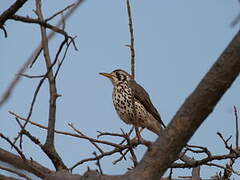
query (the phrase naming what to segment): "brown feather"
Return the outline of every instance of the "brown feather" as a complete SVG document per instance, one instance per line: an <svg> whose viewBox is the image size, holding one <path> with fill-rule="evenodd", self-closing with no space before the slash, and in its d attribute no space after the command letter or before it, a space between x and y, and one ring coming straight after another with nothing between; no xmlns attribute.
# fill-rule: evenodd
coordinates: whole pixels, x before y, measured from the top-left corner
<svg viewBox="0 0 240 180"><path fill-rule="evenodd" d="M163 125L164 129L166 127L162 120L161 119L160 115L152 103L148 94L143 87L136 82L137 81L132 80L130 82L129 80L129 85L132 90L133 90L134 98L140 102L145 108L155 119L159 121L159 123Z"/></svg>

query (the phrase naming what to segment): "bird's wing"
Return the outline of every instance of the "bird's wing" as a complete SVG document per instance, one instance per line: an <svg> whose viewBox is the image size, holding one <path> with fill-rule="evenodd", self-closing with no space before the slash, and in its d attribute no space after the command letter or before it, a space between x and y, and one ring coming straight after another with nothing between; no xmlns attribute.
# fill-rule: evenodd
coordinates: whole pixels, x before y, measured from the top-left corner
<svg viewBox="0 0 240 180"><path fill-rule="evenodd" d="M129 82L129 85L132 91L133 91L134 97L135 99L139 101L152 116L162 124L164 128L166 127L162 120L161 119L160 115L152 103L148 94L143 87L138 84L133 80Z"/></svg>

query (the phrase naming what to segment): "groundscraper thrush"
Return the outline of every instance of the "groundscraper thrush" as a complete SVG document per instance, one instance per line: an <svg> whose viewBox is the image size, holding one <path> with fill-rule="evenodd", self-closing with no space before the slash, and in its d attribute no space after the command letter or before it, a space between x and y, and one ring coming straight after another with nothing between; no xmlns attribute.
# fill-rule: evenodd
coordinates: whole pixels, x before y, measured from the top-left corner
<svg viewBox="0 0 240 180"><path fill-rule="evenodd" d="M158 112L152 103L148 94L143 87L138 84L132 77L132 76L125 71L118 69L110 73L99 73L102 75L110 79L113 85L113 90L112 97L114 106L119 116L125 123L134 125L140 127L146 128L155 133L159 135L162 130L165 126ZM132 105L134 101L134 106Z"/></svg>

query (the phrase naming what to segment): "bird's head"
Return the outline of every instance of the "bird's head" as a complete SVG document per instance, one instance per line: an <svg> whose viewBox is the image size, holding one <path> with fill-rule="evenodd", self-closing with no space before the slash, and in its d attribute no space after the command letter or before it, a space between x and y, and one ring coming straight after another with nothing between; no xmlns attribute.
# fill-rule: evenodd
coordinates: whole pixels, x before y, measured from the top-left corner
<svg viewBox="0 0 240 180"><path fill-rule="evenodd" d="M132 76L125 71L120 69L116 69L118 70L115 70L110 73L99 73L99 74L104 76L108 78L109 78L114 86L120 84L118 83L123 83L127 82L126 83L130 81L131 79L132 81Z"/></svg>

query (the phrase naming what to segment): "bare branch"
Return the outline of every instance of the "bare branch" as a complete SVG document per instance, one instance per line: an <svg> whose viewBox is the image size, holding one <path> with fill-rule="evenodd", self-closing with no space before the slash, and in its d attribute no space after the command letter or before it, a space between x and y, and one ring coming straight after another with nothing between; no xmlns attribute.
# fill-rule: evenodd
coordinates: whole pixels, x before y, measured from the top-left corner
<svg viewBox="0 0 240 180"><path fill-rule="evenodd" d="M103 154L104 153L102 149L97 145L95 139L90 138L85 135L74 127L74 125L69 123L68 125L76 132L81 135L80 136L80 137L84 137L84 138L89 140L89 142L95 146L99 151L99 152Z"/></svg>
<svg viewBox="0 0 240 180"><path fill-rule="evenodd" d="M68 36L66 32L64 30L60 29L56 26L54 26L50 24L49 24L45 21L44 20L34 19L27 17L25 17L17 15L14 15L10 18L17 21L19 21L27 23L31 23L38 24L46 28L50 29L55 32L61 34L65 36Z"/></svg>
<svg viewBox="0 0 240 180"><path fill-rule="evenodd" d="M128 19L129 23L128 26L129 24L130 40L130 45L127 46L130 48L131 56L131 73L134 80L135 78L135 55L134 40L134 36L133 25L132 21L131 8L129 0L126 0L127 5Z"/></svg>
<svg viewBox="0 0 240 180"><path fill-rule="evenodd" d="M12 147L14 148L24 161L25 159L26 161L26 158L22 151L14 144L13 145L13 141L12 143L11 140L5 136L1 133L0 132L0 137L7 141L11 146Z"/></svg>
<svg viewBox="0 0 240 180"><path fill-rule="evenodd" d="M28 0L17 0L16 2L11 5L8 9L1 14L0 19L0 27L3 27L4 23L22 7L27 1Z"/></svg>
<svg viewBox="0 0 240 180"><path fill-rule="evenodd" d="M4 24L1 28L0 26L0 29L2 29L4 33L4 37L7 38L8 34L7 36L7 32L4 26Z"/></svg>
<svg viewBox="0 0 240 180"><path fill-rule="evenodd" d="M202 165L206 165L210 162L212 161L219 160L227 159L236 158L240 157L240 152L239 154L233 153L229 153L231 154L217 155L216 155L209 157L204 158L200 160L196 160L192 159L187 161L188 162L183 164L181 163L174 163L170 166L173 168L191 168L196 167Z"/></svg>
<svg viewBox="0 0 240 180"><path fill-rule="evenodd" d="M130 177L141 180L146 178L151 179L159 179L164 173L177 158L182 149L197 129L201 124L213 110L215 106L234 81L239 74L240 70L240 60L239 56L240 48L239 44L240 42L240 33L239 31L230 44L205 76L191 95L186 99L184 103L173 118L170 124L145 155L137 167L132 171L128 173ZM166 154L171 154L171 156L166 156Z"/></svg>
<svg viewBox="0 0 240 180"><path fill-rule="evenodd" d="M235 121L236 125L236 142L235 146L236 144L236 149L240 148L239 147L239 128L238 123L239 119L238 118L238 114L236 106L234 106Z"/></svg>
<svg viewBox="0 0 240 180"><path fill-rule="evenodd" d="M100 163L100 159L97 159L96 165L97 165L101 175L102 173L103 175L103 171ZM96 157L97 157L97 153L95 152L92 154Z"/></svg>
<svg viewBox="0 0 240 180"><path fill-rule="evenodd" d="M32 173L37 176L41 178L45 178L48 174L52 173L52 171L41 165L33 160L24 160L20 157L14 154L4 150L5 149L0 148L0 161L8 163L19 169L22 169Z"/></svg>
<svg viewBox="0 0 240 180"><path fill-rule="evenodd" d="M68 5L68 6L61 10L55 13L51 16L50 17L45 19L46 22L49 21L58 15L63 13L63 12L72 8L77 5L75 4L77 3L75 3Z"/></svg>
<svg viewBox="0 0 240 180"><path fill-rule="evenodd" d="M9 168L4 167L0 166L0 169L13 173L28 180L31 180L29 177L24 174ZM0 179L1 179L1 178L0 177Z"/></svg>
<svg viewBox="0 0 240 180"><path fill-rule="evenodd" d="M36 78L42 78L46 75L33 75L23 74L19 74L19 76L21 76L26 77L31 79Z"/></svg>

